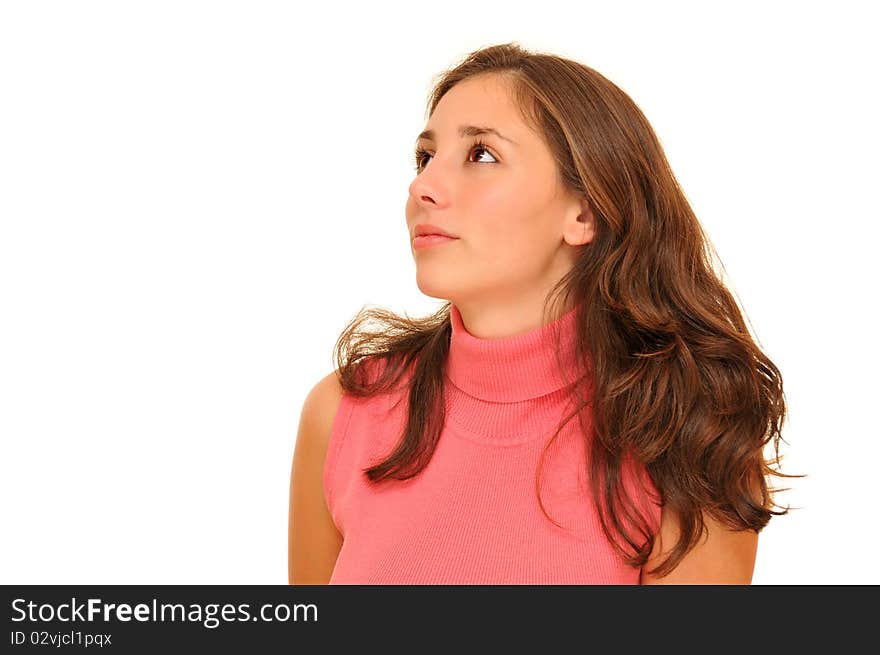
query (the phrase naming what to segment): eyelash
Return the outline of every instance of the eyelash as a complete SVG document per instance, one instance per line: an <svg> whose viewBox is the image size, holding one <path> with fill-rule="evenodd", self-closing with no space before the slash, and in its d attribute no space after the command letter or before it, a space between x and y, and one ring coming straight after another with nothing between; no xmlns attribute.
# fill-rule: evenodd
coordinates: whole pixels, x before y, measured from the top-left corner
<svg viewBox="0 0 880 655"><path fill-rule="evenodd" d="M420 165L423 157L430 154L422 148L416 148L414 156L414 168L417 174L425 167ZM480 140L476 140L468 147L468 154L476 148L479 148L484 150L494 158L495 158L494 154L487 148L485 143ZM495 162L469 162L472 163L486 163L490 164Z"/></svg>

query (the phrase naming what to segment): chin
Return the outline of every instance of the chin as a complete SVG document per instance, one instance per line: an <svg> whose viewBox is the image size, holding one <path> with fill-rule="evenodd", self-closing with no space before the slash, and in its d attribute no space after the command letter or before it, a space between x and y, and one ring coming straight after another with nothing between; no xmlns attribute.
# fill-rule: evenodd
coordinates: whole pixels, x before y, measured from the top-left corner
<svg viewBox="0 0 880 655"><path fill-rule="evenodd" d="M445 300L454 295L454 285L450 283L449 276L441 276L434 273L429 275L422 272L417 272L416 280L419 290L427 296Z"/></svg>

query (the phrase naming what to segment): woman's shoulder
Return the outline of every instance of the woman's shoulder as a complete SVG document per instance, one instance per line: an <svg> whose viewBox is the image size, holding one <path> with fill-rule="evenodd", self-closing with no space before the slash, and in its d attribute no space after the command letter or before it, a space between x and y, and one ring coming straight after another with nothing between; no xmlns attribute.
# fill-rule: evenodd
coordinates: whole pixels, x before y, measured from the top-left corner
<svg viewBox="0 0 880 655"><path fill-rule="evenodd" d="M314 444L326 449L332 427L344 393L336 369L318 380L309 391L304 402L302 413L304 422L311 427L307 432L310 437L320 443Z"/></svg>
<svg viewBox="0 0 880 655"><path fill-rule="evenodd" d="M343 407L350 413L357 407L367 412L372 419L381 412L386 411L389 404L396 405L399 397L404 396L401 391L406 389L409 370L402 371L401 380L391 389L366 395L349 394L342 385L339 369L335 369L317 381L307 395L303 412L309 415L305 418L314 428L313 434L324 442L322 445L326 447L336 422L337 415ZM382 356L369 356L360 361L354 378L359 382L371 387L383 375L390 364L387 358Z"/></svg>
<svg viewBox="0 0 880 655"><path fill-rule="evenodd" d="M346 391L341 382L340 369L336 369L320 378L312 387L306 397L303 409L304 419L316 429L312 432L326 442L329 438L336 416L340 409ZM357 377L370 383L375 381L384 370L387 363L382 357L369 357L360 362ZM364 402L364 399L352 398L352 401Z"/></svg>

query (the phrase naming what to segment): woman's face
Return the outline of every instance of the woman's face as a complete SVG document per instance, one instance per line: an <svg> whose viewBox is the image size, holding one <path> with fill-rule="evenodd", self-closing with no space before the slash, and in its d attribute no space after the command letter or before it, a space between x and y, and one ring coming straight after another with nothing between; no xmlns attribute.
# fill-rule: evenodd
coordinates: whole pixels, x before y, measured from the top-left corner
<svg viewBox="0 0 880 655"><path fill-rule="evenodd" d="M593 236L576 218L588 207L561 184L551 152L543 140L524 123L505 86L505 80L497 75L484 75L463 80L442 96L426 126L426 133L417 140L416 148L424 150L406 202L406 220L420 290L428 296L450 300L460 307L494 307L497 311L525 305L540 307L554 283L573 266L578 246ZM415 248L412 241L417 224L429 223L459 238L424 248ZM467 126L495 128L505 138L493 133L463 136L458 130Z"/></svg>

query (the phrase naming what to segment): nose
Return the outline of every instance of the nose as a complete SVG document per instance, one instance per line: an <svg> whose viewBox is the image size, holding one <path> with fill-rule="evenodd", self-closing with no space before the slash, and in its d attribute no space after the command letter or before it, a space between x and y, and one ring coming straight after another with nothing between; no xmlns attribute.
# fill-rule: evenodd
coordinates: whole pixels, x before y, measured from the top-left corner
<svg viewBox="0 0 880 655"><path fill-rule="evenodd" d="M437 169L430 166L430 165L423 169L410 184L409 189L409 193L412 200L418 204L436 206L441 203L444 196L443 185L438 176Z"/></svg>
<svg viewBox="0 0 880 655"><path fill-rule="evenodd" d="M411 183L409 187L409 194L414 201L421 203L433 201L432 193L421 176L417 176Z"/></svg>

